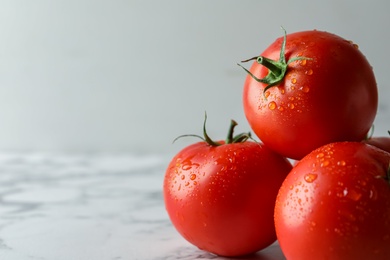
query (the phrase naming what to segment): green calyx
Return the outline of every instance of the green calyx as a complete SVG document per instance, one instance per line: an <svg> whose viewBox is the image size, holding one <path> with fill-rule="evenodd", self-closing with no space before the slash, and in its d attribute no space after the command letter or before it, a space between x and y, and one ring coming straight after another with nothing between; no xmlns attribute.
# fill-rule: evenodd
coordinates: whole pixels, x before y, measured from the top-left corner
<svg viewBox="0 0 390 260"><path fill-rule="evenodd" d="M213 147L219 146L224 144L243 143L247 141L248 139L252 139L251 134L250 132L246 133L242 133L234 136L234 127L238 125L236 121L232 120L229 128L227 136L224 143L217 142L212 140L207 133L206 128L207 115L205 112L205 117L203 125L203 137L198 135L188 134L190 135L182 135L174 139L173 143L174 142L178 139L184 137L193 136L191 137L196 137L201 139L211 146L215 146Z"/></svg>
<svg viewBox="0 0 390 260"><path fill-rule="evenodd" d="M286 61L285 54L286 41L287 37L286 31L282 26L281 28L284 32L284 37L281 48L279 60L275 61L268 58L261 56L257 56L240 62L247 62L252 60L256 60L260 64L264 66L269 69L267 76L261 79L258 78L254 75L247 69L238 63L237 65L241 67L254 79L258 82L263 83L268 85L264 89L263 94L271 87L279 85L283 80L286 74L288 66L291 63L298 60L311 60L311 58L303 57L294 57Z"/></svg>

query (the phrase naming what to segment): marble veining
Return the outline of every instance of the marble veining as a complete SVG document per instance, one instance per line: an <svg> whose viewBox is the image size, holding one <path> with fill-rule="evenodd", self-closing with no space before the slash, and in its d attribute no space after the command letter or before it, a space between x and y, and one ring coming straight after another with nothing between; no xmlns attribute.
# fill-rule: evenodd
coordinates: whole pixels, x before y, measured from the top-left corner
<svg viewBox="0 0 390 260"><path fill-rule="evenodd" d="M138 156L126 154L86 154L76 155L24 153L22 154L0 154L0 259L11 260L150 260L228 259L203 252L181 238L171 224L165 211L162 194L162 183L166 166L169 160L166 156ZM285 259L276 243L265 250L245 259L272 260Z"/></svg>

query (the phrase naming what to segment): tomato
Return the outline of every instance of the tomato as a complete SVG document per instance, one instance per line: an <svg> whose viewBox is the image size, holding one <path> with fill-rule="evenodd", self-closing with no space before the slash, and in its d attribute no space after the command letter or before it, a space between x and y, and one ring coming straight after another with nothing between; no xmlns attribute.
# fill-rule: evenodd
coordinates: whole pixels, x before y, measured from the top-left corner
<svg viewBox="0 0 390 260"><path fill-rule="evenodd" d="M390 152L390 136L377 136L373 136L363 141L369 144L373 145L385 151ZM389 135L390 135L390 131L389 130Z"/></svg>
<svg viewBox="0 0 390 260"><path fill-rule="evenodd" d="M276 239L273 217L274 206L278 189L292 167L288 160L257 142L247 141L248 135L239 135L226 141L213 142L205 133L205 141L197 142L186 147L173 158L167 167L163 187L164 199L167 212L174 226L181 235L192 244L203 250L222 256L238 256L250 254L262 249L273 243ZM236 123L232 120L231 134Z"/></svg>
<svg viewBox="0 0 390 260"><path fill-rule="evenodd" d="M360 142L339 142L323 146L306 155L291 171L283 183L278 194L275 206L275 223L277 235L281 248L287 259L292 260L320 259L345 260L370 259L381 260L390 259L390 191L389 176L390 154L373 146Z"/></svg>
<svg viewBox="0 0 390 260"><path fill-rule="evenodd" d="M346 141L360 141L364 139L374 120L377 111L378 101L378 94L376 80L371 66L356 44L330 33L316 30L292 33L278 39L273 43L259 56L248 60L256 60L251 67L245 80L243 92L243 104L246 117L254 132L264 144L286 157L294 159L300 159L314 149L331 142Z"/></svg>

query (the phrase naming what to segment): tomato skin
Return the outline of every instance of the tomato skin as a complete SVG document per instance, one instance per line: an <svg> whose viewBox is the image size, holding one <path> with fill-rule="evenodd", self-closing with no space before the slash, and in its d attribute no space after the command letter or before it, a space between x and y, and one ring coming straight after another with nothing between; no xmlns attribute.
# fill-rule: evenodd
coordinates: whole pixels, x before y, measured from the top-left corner
<svg viewBox="0 0 390 260"><path fill-rule="evenodd" d="M275 206L275 223L277 235L281 248L287 259L292 260L320 259L345 260L370 259L382 260L390 259L390 186L387 174L390 163L390 154L373 146L358 142L342 142L326 145L319 148L303 158L291 171L280 188Z"/></svg>
<svg viewBox="0 0 390 260"><path fill-rule="evenodd" d="M378 137L372 137L366 140L364 140L364 142L377 147L381 149L390 153L390 137L380 136L376 136Z"/></svg>
<svg viewBox="0 0 390 260"><path fill-rule="evenodd" d="M264 93L267 84L258 82L249 75L245 79L243 94L243 104L246 117L254 132L264 144L286 157L298 160L316 148L329 143L341 141L362 141L371 127L377 111L378 101L378 92L375 78L372 68L364 56L353 43L331 33L314 30L287 34L285 53L286 60L299 56L309 58L291 62L288 66L284 80L278 85L270 88ZM261 56L278 61L283 38L279 38L266 49ZM255 61L249 71L259 78L263 78L267 76L269 69Z"/></svg>
<svg viewBox="0 0 390 260"><path fill-rule="evenodd" d="M262 249L273 243L276 239L273 217L274 204L278 190L282 182L292 167L288 160L275 153L261 144L253 142L226 144L214 147L203 142L199 142L186 147L175 156L167 167L163 188L166 209L173 224L180 234L191 243L203 250L222 256L238 256L250 254Z"/></svg>

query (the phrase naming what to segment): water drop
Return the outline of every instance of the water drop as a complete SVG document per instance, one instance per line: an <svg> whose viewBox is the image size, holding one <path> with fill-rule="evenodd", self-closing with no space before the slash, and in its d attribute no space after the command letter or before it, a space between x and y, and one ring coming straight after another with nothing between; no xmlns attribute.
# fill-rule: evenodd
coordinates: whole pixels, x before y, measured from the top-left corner
<svg viewBox="0 0 390 260"><path fill-rule="evenodd" d="M316 158L320 158L324 157L324 153L321 153L317 154Z"/></svg>
<svg viewBox="0 0 390 260"><path fill-rule="evenodd" d="M279 111L283 111L285 109L281 106L278 107Z"/></svg>
<svg viewBox="0 0 390 260"><path fill-rule="evenodd" d="M184 180L185 179L185 175L181 175L181 180Z"/></svg>
<svg viewBox="0 0 390 260"><path fill-rule="evenodd" d="M320 164L321 167L325 167L329 165L329 161L325 161Z"/></svg>
<svg viewBox="0 0 390 260"><path fill-rule="evenodd" d="M298 81L297 80L296 78L292 78L291 81L292 84L294 84Z"/></svg>
<svg viewBox="0 0 390 260"><path fill-rule="evenodd" d="M300 90L305 93L308 93L310 90L311 89L307 86L304 86L300 87Z"/></svg>
<svg viewBox="0 0 390 260"><path fill-rule="evenodd" d="M303 66L305 66L307 62L307 60L305 59L301 60L300 59L300 64Z"/></svg>
<svg viewBox="0 0 390 260"><path fill-rule="evenodd" d="M268 98L270 94L269 90L268 92L267 90L264 94L265 98Z"/></svg>
<svg viewBox="0 0 390 260"><path fill-rule="evenodd" d="M294 109L295 107L295 105L291 103L288 103L288 107L291 109Z"/></svg>
<svg viewBox="0 0 390 260"><path fill-rule="evenodd" d="M317 174L309 173L310 174L306 174L304 177L305 181L309 183L315 182L314 181L317 179L318 175Z"/></svg>
<svg viewBox="0 0 390 260"><path fill-rule="evenodd" d="M276 102L273 101L268 104L268 108L271 110L274 110L277 106Z"/></svg>
<svg viewBox="0 0 390 260"><path fill-rule="evenodd" d="M343 161L338 161L337 164L339 166L345 166L346 164L346 162L342 160Z"/></svg>
<svg viewBox="0 0 390 260"><path fill-rule="evenodd" d="M311 69L308 70L304 72L306 73L304 74L308 75L312 75L313 74L313 70Z"/></svg>
<svg viewBox="0 0 390 260"><path fill-rule="evenodd" d="M188 164L184 164L183 166L182 164L182 170L186 170L184 171L189 170L193 167L192 166Z"/></svg>
<svg viewBox="0 0 390 260"><path fill-rule="evenodd" d="M196 178L196 174L191 174L190 177L191 180L195 180Z"/></svg>
<svg viewBox="0 0 390 260"><path fill-rule="evenodd" d="M373 200L376 200L378 195L378 194L375 188L373 186L372 188L369 192L369 198Z"/></svg>

